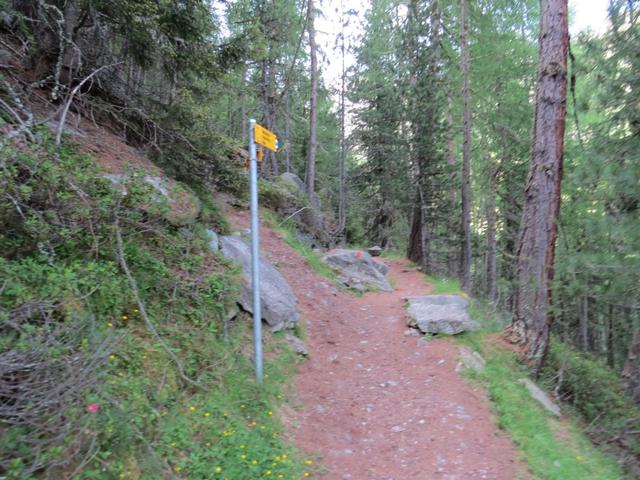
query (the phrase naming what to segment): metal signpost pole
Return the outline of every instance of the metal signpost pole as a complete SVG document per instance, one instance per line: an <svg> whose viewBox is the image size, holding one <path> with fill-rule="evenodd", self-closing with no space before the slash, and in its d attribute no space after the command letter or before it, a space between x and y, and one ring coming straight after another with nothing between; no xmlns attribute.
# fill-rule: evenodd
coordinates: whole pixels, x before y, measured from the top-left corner
<svg viewBox="0 0 640 480"><path fill-rule="evenodd" d="M258 205L257 164L255 137L255 127L256 123L255 119L250 119L249 124L249 144L250 166L250 195L251 221L252 253L252 283L253 305L254 335L255 359L255 368L256 380L261 385L263 381L262 335L260 295L259 262L259 236Z"/></svg>

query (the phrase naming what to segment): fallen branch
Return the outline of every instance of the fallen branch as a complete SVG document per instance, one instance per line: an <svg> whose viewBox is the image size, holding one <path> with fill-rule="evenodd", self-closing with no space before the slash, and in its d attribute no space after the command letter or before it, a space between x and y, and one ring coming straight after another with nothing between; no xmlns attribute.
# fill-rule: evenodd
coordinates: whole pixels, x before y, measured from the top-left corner
<svg viewBox="0 0 640 480"><path fill-rule="evenodd" d="M59 160L59 152L62 134L67 115L75 94L81 89L83 85L101 71L120 64L123 62L118 62L116 63L102 66L95 70L81 81L70 93L65 103L59 123L56 132L55 146L56 152L55 154L56 160Z"/></svg>
<svg viewBox="0 0 640 480"><path fill-rule="evenodd" d="M197 381L192 379L185 374L183 366L178 358L171 350L159 334L155 327L148 316L146 310L145 305L139 294L137 283L132 275L125 258L123 241L119 225L119 218L117 215L114 223L117 245L117 259L128 280L132 292L141 315L145 322L147 327L158 342L175 364L178 370L179 376L187 383L205 390L204 386Z"/></svg>

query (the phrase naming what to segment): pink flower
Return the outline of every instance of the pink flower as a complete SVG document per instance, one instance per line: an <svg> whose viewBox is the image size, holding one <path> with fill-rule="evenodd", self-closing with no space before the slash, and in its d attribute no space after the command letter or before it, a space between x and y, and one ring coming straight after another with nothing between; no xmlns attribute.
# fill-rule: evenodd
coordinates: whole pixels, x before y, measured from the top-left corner
<svg viewBox="0 0 640 480"><path fill-rule="evenodd" d="M89 403L86 408L87 412L92 413L98 413L100 408L100 406L96 403Z"/></svg>
<svg viewBox="0 0 640 480"><path fill-rule="evenodd" d="M355 257L359 259L361 258L362 254L360 251L356 251L355 253Z"/></svg>

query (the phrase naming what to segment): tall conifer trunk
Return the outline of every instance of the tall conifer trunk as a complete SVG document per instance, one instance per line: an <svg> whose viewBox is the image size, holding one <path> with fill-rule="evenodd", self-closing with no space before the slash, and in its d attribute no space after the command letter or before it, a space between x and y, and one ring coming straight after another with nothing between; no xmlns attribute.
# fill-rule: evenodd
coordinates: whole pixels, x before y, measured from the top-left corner
<svg viewBox="0 0 640 480"><path fill-rule="evenodd" d="M469 25L467 0L461 0L461 59L463 110L463 147L462 180L461 198L462 212L462 230L463 238L461 256L461 273L462 287L465 292L469 292L471 287L471 201L470 178L471 132L470 103L469 70L468 31Z"/></svg>
<svg viewBox="0 0 640 480"><path fill-rule="evenodd" d="M309 40L311 64L311 81L310 104L309 139L308 151L305 180L307 191L310 201L312 201L315 188L316 160L317 136L317 96L318 92L317 63L317 52L315 36L314 19L314 7L313 0L308 0L307 9L308 7L307 27L309 36Z"/></svg>
<svg viewBox="0 0 640 480"><path fill-rule="evenodd" d="M338 217L338 235L341 239L342 244L344 241L346 222L346 198L345 185L346 163L346 149L345 126L345 109L346 87L345 50L344 11L343 3L341 0L341 56L342 64L341 81L340 104L340 141L339 164L339 194Z"/></svg>
<svg viewBox="0 0 640 480"><path fill-rule="evenodd" d="M527 356L537 373L543 362L546 354L552 321L551 307L551 284L553 279L558 216L560 205L566 102L566 84L568 41L568 23L567 0L541 0L541 12L539 46L539 61L532 152L517 258L515 302L514 316L508 331L512 340L526 345Z"/></svg>

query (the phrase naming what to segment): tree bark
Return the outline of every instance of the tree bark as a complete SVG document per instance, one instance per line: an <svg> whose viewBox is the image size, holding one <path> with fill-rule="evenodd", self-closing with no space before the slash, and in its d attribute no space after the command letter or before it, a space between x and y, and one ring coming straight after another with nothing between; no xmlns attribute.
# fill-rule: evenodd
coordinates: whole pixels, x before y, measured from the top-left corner
<svg viewBox="0 0 640 480"><path fill-rule="evenodd" d="M285 145L285 172L292 172L291 163L291 103L290 94L287 92L285 95Z"/></svg>
<svg viewBox="0 0 640 480"><path fill-rule="evenodd" d="M567 0L541 0L541 14L539 44L540 48L533 135L532 155L527 186L517 257L515 301L514 316L508 332L512 341L525 344L527 357L537 373L545 359L553 319L550 311L557 231L557 219L559 214L563 158L563 146L566 106L566 79L568 40L568 23Z"/></svg>
<svg viewBox="0 0 640 480"><path fill-rule="evenodd" d="M579 298L579 324L580 342L580 346L582 351L587 352L590 350L589 345L589 299L586 295Z"/></svg>
<svg viewBox="0 0 640 480"><path fill-rule="evenodd" d="M340 137L339 172L339 193L338 216L338 236L343 240L346 226L346 203L345 184L346 162L345 115L346 78L345 59L344 15L343 4L341 0L341 50L342 64L341 81L340 104Z"/></svg>
<svg viewBox="0 0 640 480"><path fill-rule="evenodd" d="M462 211L462 228L463 238L461 256L461 275L462 287L465 292L470 292L471 286L471 206L470 173L471 131L470 106L469 69L468 32L469 25L468 16L468 5L467 0L461 0L461 62L463 109L463 152L461 197Z"/></svg>
<svg viewBox="0 0 640 480"><path fill-rule="evenodd" d="M627 356L622 375L623 380L630 394L636 402L640 402L640 329L635 325L633 329L632 339L629 344Z"/></svg>
<svg viewBox="0 0 640 480"><path fill-rule="evenodd" d="M308 195L311 202L315 189L316 163L317 135L317 97L318 93L317 52L314 23L314 7L313 0L308 0L307 25L309 40L311 64L311 81L310 104L309 139L308 151L305 180Z"/></svg>
<svg viewBox="0 0 640 480"><path fill-rule="evenodd" d="M456 211L456 189L452 187L457 183L455 170L456 158L453 131L452 101L450 96L449 101L449 110L447 116L447 124L448 128L447 137L447 161L450 171L449 180L451 187L449 190L449 204L450 212L448 225L450 246L448 256L448 276L453 278L459 276L459 253L460 249L459 244L459 229L456 216L452 213Z"/></svg>
<svg viewBox="0 0 640 480"><path fill-rule="evenodd" d="M497 260L496 231L497 215L496 208L497 186L497 168L494 161L489 158L490 180L489 191L487 201L487 252L486 275L486 288L489 301L495 304L497 297Z"/></svg>

